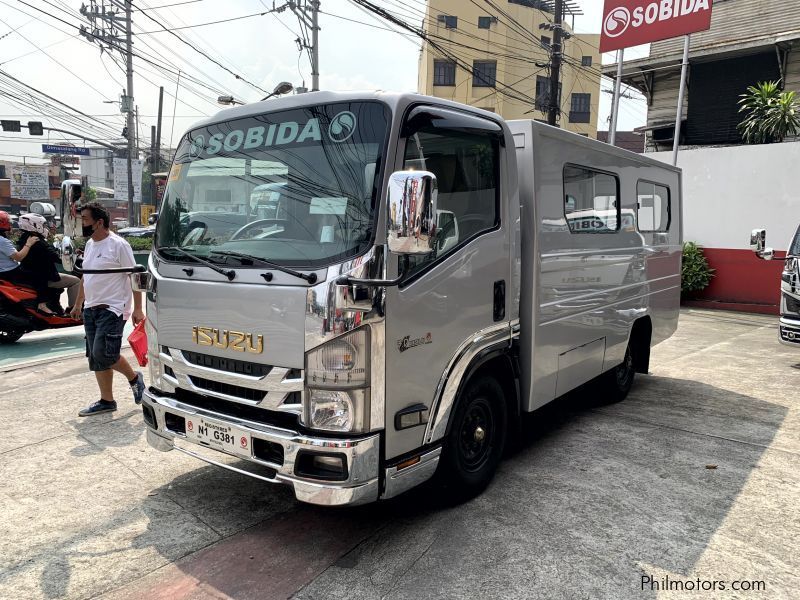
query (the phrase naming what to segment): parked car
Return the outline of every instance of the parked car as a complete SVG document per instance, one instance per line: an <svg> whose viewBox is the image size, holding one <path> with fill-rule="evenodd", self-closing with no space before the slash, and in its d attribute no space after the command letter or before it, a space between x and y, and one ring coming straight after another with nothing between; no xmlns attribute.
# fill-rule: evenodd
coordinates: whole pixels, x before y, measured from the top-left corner
<svg viewBox="0 0 800 600"><path fill-rule="evenodd" d="M155 231L155 226L151 225L146 227L128 227L118 230L117 234L123 237L153 238Z"/></svg>

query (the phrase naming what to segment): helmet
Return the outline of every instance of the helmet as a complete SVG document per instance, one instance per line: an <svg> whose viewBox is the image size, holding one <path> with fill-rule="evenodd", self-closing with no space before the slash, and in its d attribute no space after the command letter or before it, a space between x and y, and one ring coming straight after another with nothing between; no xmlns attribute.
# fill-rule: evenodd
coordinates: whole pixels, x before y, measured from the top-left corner
<svg viewBox="0 0 800 600"><path fill-rule="evenodd" d="M44 236L47 232L46 225L46 219L42 216L37 214L29 213L20 216L18 222L19 228L24 231L38 233Z"/></svg>
<svg viewBox="0 0 800 600"><path fill-rule="evenodd" d="M0 211L0 231L6 231L11 230L11 221L10 217L8 213L4 211Z"/></svg>

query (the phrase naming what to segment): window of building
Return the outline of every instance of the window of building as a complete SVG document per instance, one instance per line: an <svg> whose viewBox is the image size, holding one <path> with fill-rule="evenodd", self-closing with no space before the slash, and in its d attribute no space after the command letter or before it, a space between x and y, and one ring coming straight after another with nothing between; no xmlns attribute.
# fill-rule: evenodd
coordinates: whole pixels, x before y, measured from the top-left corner
<svg viewBox="0 0 800 600"><path fill-rule="evenodd" d="M545 35L541 36L541 44L544 49L550 50L551 46L551 38L548 36L543 36Z"/></svg>
<svg viewBox="0 0 800 600"><path fill-rule="evenodd" d="M571 101L569 119L571 123L590 123L591 111L591 93L573 93L571 96Z"/></svg>
<svg viewBox="0 0 800 600"><path fill-rule="evenodd" d="M637 221L639 232L664 232L669 231L671 210L670 201L670 192L668 187L654 183L640 180L637 184Z"/></svg>
<svg viewBox="0 0 800 600"><path fill-rule="evenodd" d="M570 231L574 233L612 233L620 228L619 179L614 175L575 165L566 165L563 174L564 198L564 211Z"/></svg>
<svg viewBox="0 0 800 600"><path fill-rule="evenodd" d="M438 196L436 245L433 255L422 257L411 257L410 273L416 272L477 236L496 227L499 222L498 185L500 136L492 131L469 133L426 126L407 139L404 160L404 169L428 170L437 177Z"/></svg>
<svg viewBox="0 0 800 600"><path fill-rule="evenodd" d="M447 29L457 29L458 17L449 15L438 15L437 20L438 24L443 25Z"/></svg>
<svg viewBox="0 0 800 600"><path fill-rule="evenodd" d="M492 23L497 23L497 18L490 16L480 16L478 19L478 29L490 29Z"/></svg>
<svg viewBox="0 0 800 600"><path fill-rule="evenodd" d="M593 63L593 57L591 56L582 56L581 63L582 67L591 67Z"/></svg>
<svg viewBox="0 0 800 600"><path fill-rule="evenodd" d="M473 62L473 87L494 87L496 83L496 61L481 61L477 60Z"/></svg>
<svg viewBox="0 0 800 600"><path fill-rule="evenodd" d="M549 109L550 101L550 78L544 76L538 75L536 80L535 103L535 109L542 111L546 111ZM561 105L561 100L562 86L559 82L559 93L558 104Z"/></svg>
<svg viewBox="0 0 800 600"><path fill-rule="evenodd" d="M434 60L434 66L433 85L438 86L455 86L455 79L456 65L454 61L446 60Z"/></svg>

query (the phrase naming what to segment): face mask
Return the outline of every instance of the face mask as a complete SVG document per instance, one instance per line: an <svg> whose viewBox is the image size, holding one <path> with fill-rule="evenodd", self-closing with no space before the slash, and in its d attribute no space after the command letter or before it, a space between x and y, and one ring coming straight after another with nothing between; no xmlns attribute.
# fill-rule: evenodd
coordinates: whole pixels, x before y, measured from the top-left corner
<svg viewBox="0 0 800 600"><path fill-rule="evenodd" d="M83 237L90 237L92 236L94 232L93 227L92 225L83 225L82 228Z"/></svg>

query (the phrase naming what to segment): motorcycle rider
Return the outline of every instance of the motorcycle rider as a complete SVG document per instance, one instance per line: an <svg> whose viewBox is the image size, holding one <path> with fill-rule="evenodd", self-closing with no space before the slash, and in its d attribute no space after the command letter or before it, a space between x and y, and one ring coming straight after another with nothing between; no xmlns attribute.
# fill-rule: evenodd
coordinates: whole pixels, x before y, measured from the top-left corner
<svg viewBox="0 0 800 600"><path fill-rule="evenodd" d="M28 273L23 270L19 263L27 257L31 249L39 240L35 237L28 238L22 247L18 251L14 246L12 242L8 239L8 235L11 229L11 220L9 214L4 211L0 211L0 279L6 280L15 283L30 285L32 281Z"/></svg>
<svg viewBox="0 0 800 600"><path fill-rule="evenodd" d="M43 301L39 306L39 310L47 314L54 314L47 306L47 298L52 295L52 290L59 290L66 289L68 297L68 311L75 303L78 292L79 278L72 275L58 273L55 264L60 262L60 258L56 249L47 243L46 238L48 232L46 219L40 215L32 213L21 215L18 222L22 233L17 247L22 248L30 238L35 238L41 243L34 243L28 254L21 262L23 268L31 279L38 295Z"/></svg>

